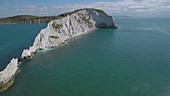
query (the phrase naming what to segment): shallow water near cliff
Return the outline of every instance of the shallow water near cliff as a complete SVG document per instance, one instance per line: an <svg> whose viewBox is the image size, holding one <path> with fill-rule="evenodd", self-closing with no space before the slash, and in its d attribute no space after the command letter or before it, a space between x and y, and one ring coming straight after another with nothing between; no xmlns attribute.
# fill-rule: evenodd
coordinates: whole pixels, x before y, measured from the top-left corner
<svg viewBox="0 0 170 96"><path fill-rule="evenodd" d="M65 45L52 50L42 51L36 54L32 59L32 60L21 65L21 71L17 77L14 84L6 91L0 95L1 96L169 96L170 94L170 31L169 27L170 23L170 19L166 18L116 18L116 22L119 27L118 29L97 29L90 33L85 35L79 36L68 41L69 42ZM0 25L0 30L13 30L9 33L8 31L0 32L0 52L4 53L0 54L1 70L10 59L10 57L19 56L22 49L28 47L34 39L36 35L40 29L45 27L45 24L36 24L32 25ZM15 34L17 28L18 35Z"/></svg>

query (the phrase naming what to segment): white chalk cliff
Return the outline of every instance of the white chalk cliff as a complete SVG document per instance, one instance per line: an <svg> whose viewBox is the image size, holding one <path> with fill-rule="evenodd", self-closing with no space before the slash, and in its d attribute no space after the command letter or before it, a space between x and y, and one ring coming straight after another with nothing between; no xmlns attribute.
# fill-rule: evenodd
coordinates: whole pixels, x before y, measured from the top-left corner
<svg viewBox="0 0 170 96"><path fill-rule="evenodd" d="M16 76L18 69L19 71L18 64L18 59L14 59L14 57L4 70L0 72L0 88L1 88L5 86L6 86L7 82L8 83L15 78L15 74Z"/></svg>
<svg viewBox="0 0 170 96"><path fill-rule="evenodd" d="M114 24L112 16L108 16L104 11L96 9L80 9L82 10L78 10L60 15L59 14L60 18L56 20L53 20L47 24L49 25L44 29L42 29L35 39L34 43L33 44L29 49L25 49L22 54L21 58L26 59L31 58L36 51L45 49L46 48L54 47L59 45L65 42L69 39L78 35L87 33L88 32L93 29L98 28L115 28L115 24Z"/></svg>
<svg viewBox="0 0 170 96"><path fill-rule="evenodd" d="M89 9L82 9L71 12L65 13L58 16L56 16L56 19L49 22L47 27L46 28L41 30L41 31L37 36L32 46L28 49L23 50L21 57L24 61L24 59L29 59L33 56L36 51L41 50L48 48L54 47L66 42L66 40L81 34L85 34L89 32L94 29L99 28L116 28L112 16L108 16L104 11L96 9L91 9L87 8ZM18 59L12 59L11 61L4 70L0 72L0 91L5 89L10 86L11 83L10 82L14 80L15 76L19 69L18 66Z"/></svg>

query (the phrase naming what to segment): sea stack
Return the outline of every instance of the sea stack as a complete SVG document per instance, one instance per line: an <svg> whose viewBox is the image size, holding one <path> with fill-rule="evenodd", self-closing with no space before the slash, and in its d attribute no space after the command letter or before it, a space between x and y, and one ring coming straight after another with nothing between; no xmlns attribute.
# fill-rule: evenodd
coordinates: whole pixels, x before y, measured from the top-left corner
<svg viewBox="0 0 170 96"><path fill-rule="evenodd" d="M7 89L14 81L15 77L19 71L18 64L18 59L14 59L14 57L4 70L0 72L0 92L1 92Z"/></svg>
<svg viewBox="0 0 170 96"><path fill-rule="evenodd" d="M69 12L62 14L57 17L59 18L48 23L48 26L44 29L42 29L35 39L35 40L33 44L29 49L25 49L22 54L21 58L24 59L30 59L36 51L41 50L48 48L55 47L61 44L66 42L66 40L81 34L85 34L89 32L94 29L99 28L117 28L113 20L112 16L107 15L104 11L98 9L86 8L87 9L83 9L72 11L74 12Z"/></svg>

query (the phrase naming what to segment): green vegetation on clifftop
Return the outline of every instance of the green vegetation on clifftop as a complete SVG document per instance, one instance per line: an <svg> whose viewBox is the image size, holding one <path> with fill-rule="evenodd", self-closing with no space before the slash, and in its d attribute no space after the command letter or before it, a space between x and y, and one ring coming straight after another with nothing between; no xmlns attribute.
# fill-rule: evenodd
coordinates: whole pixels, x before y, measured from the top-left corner
<svg viewBox="0 0 170 96"><path fill-rule="evenodd" d="M85 8L83 9L79 9L71 12L67 12L59 15L57 16L46 16L42 17L29 15L19 15L11 17L4 18L0 18L0 24L26 24L41 23L47 23L51 21L52 20L54 20L62 18L77 12L79 11L86 10L91 11L89 10L94 10L100 14L109 16L102 10L91 8Z"/></svg>

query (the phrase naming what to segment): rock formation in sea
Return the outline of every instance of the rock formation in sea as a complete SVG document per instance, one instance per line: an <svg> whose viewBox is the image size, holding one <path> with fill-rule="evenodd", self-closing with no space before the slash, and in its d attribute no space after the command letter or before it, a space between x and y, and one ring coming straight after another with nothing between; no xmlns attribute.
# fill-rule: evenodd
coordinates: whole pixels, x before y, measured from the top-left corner
<svg viewBox="0 0 170 96"><path fill-rule="evenodd" d="M56 20L53 20L47 24L49 25L44 29L42 29L35 39L34 43L33 44L29 49L25 49L22 54L21 58L26 59L31 58L36 51L46 49L44 48L49 48L54 47L66 42L66 40L67 40L78 35L87 33L94 29L99 28L116 28L112 16L108 16L104 11L96 9L80 9L82 10L78 10L71 12L63 14L62 13L63 17Z"/></svg>
<svg viewBox="0 0 170 96"><path fill-rule="evenodd" d="M42 29L38 35L36 37L32 46L31 45L29 49L24 49L22 53L21 57L23 61L29 59L31 59L34 54L39 50L42 50L48 48L55 47L66 42L66 40L82 34L85 34L89 32L94 29L99 28L116 28L112 16L107 15L104 11L96 9L86 8L87 9L83 9L72 11L74 12L69 12L62 14L57 17L57 19L50 21L45 29ZM0 72L0 89L4 88L5 85L5 89L10 85L9 82L13 81L15 77L15 76L19 69L18 66L18 60L16 59L12 59L11 61L4 70Z"/></svg>
<svg viewBox="0 0 170 96"><path fill-rule="evenodd" d="M14 59L14 57L4 70L0 72L0 91L3 91L7 89L14 81L15 77L19 71L18 64L18 59Z"/></svg>

